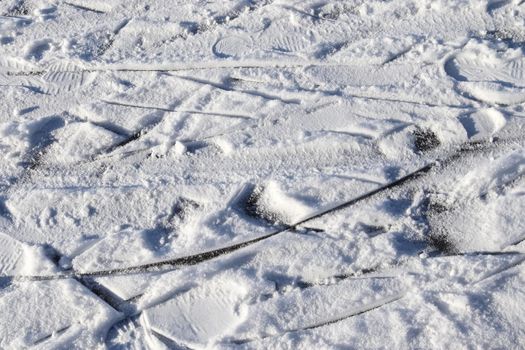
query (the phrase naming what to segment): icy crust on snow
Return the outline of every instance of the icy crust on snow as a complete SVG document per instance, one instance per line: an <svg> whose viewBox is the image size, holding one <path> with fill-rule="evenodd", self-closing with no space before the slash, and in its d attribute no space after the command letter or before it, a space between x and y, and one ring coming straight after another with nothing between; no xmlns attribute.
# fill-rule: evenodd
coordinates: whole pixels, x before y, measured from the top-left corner
<svg viewBox="0 0 525 350"><path fill-rule="evenodd" d="M523 304L525 163L525 3L519 0L281 1L265 0L191 1L143 0L88 1L10 0L0 3L0 349L51 349L90 348L128 349L229 348L516 348L525 342L525 322L518 306Z"/></svg>

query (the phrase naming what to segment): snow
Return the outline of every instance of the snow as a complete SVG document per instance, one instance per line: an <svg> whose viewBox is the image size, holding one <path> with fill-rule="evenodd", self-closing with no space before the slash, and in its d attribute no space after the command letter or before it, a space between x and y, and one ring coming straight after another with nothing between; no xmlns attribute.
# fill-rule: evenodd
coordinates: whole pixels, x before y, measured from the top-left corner
<svg viewBox="0 0 525 350"><path fill-rule="evenodd" d="M177 298L173 298L166 302L148 309L142 315L145 326L176 341L192 347L213 344L214 339L235 330L245 317L242 311L238 311L239 302L246 293L241 282L224 278L212 279L208 285L194 288Z"/></svg>
<svg viewBox="0 0 525 350"><path fill-rule="evenodd" d="M84 287L77 282L72 280L51 281L23 283L16 288L3 291L0 306L3 315L9 315L9 319L2 323L2 339L0 345L4 348L14 349L33 345L37 343L52 341L55 333L67 332L69 327L77 328L75 338L71 345L78 341L77 346L96 346L102 340L110 326L120 319L121 315L103 302L97 297L86 291ZM48 341L47 336L52 336Z"/></svg>
<svg viewBox="0 0 525 350"><path fill-rule="evenodd" d="M149 0L6 0L0 4L0 348L70 349L287 348L519 348L525 342L523 277L525 257L525 142L525 1L515 0L348 0L326 1L269 0L185 1Z"/></svg>

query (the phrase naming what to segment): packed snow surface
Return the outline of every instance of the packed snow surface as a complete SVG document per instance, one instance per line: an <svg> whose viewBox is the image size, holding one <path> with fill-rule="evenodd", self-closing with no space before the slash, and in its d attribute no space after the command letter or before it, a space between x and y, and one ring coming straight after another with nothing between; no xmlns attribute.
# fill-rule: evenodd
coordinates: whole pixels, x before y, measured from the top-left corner
<svg viewBox="0 0 525 350"><path fill-rule="evenodd" d="M0 349L212 349L519 349L525 342L525 0L188 0L3 0L0 9Z"/></svg>

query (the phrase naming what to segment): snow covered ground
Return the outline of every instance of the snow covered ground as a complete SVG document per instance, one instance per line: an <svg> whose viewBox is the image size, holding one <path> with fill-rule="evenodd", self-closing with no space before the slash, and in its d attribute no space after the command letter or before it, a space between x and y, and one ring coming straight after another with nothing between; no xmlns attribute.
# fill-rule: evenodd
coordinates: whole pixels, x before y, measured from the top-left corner
<svg viewBox="0 0 525 350"><path fill-rule="evenodd" d="M203 348L278 349L476 349L519 349L525 341L525 0L213 0L2 0L0 10L0 349L199 349Z"/></svg>

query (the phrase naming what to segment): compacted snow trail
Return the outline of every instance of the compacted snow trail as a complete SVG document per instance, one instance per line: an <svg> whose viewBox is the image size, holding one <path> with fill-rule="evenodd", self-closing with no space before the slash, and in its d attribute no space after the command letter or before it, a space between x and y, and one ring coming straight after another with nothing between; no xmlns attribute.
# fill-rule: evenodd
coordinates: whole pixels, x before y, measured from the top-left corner
<svg viewBox="0 0 525 350"><path fill-rule="evenodd" d="M525 2L517 0L284 1L248 0L209 1L121 0L0 0L0 276L0 349L65 349L78 348L141 349L435 348L521 348L525 342L525 324L521 306L525 303L525 133Z"/></svg>

